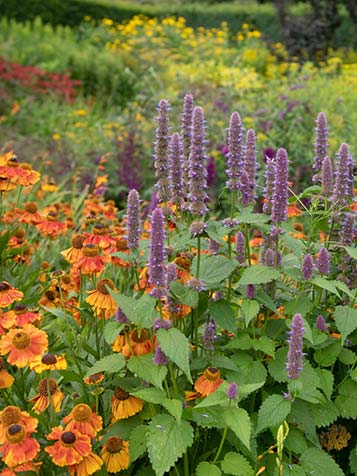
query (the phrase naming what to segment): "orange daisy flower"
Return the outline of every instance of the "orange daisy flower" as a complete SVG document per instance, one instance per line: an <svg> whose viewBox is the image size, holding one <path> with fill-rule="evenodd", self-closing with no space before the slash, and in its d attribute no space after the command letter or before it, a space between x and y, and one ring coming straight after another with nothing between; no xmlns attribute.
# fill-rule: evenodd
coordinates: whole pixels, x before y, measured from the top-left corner
<svg viewBox="0 0 357 476"><path fill-rule="evenodd" d="M82 434L76 430L70 431L63 430L62 426L58 426L53 428L51 433L47 437L48 440L52 440L57 442L52 446L44 449L49 454L56 465L62 467L72 465L76 465L91 453L91 444L90 437Z"/></svg>
<svg viewBox="0 0 357 476"><path fill-rule="evenodd" d="M16 467L15 469L11 469L7 468L3 470L0 474L0 476L18 476L19 473L28 472L39 474L40 467L42 463L40 462L29 462L31 463L26 463L22 465Z"/></svg>
<svg viewBox="0 0 357 476"><path fill-rule="evenodd" d="M53 211L49 211L46 217L41 222L37 224L37 229L43 234L52 238L54 238L62 234L65 234L67 230L66 224L59 221L57 213Z"/></svg>
<svg viewBox="0 0 357 476"><path fill-rule="evenodd" d="M13 154L7 161L5 165L0 166L0 176L9 180L14 184L18 184L25 185L26 181L29 177L29 172L22 167L21 167L16 155L17 154Z"/></svg>
<svg viewBox="0 0 357 476"><path fill-rule="evenodd" d="M93 244L97 245L101 249L105 250L110 247L115 247L116 243L116 239L111 236L108 232L107 226L102 223L96 223L93 228L92 233L87 236L85 240L85 244Z"/></svg>
<svg viewBox="0 0 357 476"><path fill-rule="evenodd" d="M303 213L301 209L299 209L295 202L287 206L287 213L289 218L294 217L301 216Z"/></svg>
<svg viewBox="0 0 357 476"><path fill-rule="evenodd" d="M102 429L102 417L92 412L91 408L86 404L82 403L75 406L72 410L69 415L62 419L66 426L65 429L69 431L76 430L83 434L87 435L91 437L95 437L98 432Z"/></svg>
<svg viewBox="0 0 357 476"><path fill-rule="evenodd" d="M122 331L116 338L112 345L112 348L113 352L121 352L123 348L126 343L126 337L124 331Z"/></svg>
<svg viewBox="0 0 357 476"><path fill-rule="evenodd" d="M47 353L42 356L39 356L31 362L29 364L29 368L39 374L45 371L56 370L63 370L67 368L67 363L64 354L57 356L53 354Z"/></svg>
<svg viewBox="0 0 357 476"><path fill-rule="evenodd" d="M8 178L4 176L0 176L0 191L4 193L4 192L8 192L15 189L16 188L16 184L12 183Z"/></svg>
<svg viewBox="0 0 357 476"><path fill-rule="evenodd" d="M108 256L99 256L99 247L96 245L88 244L82 247L81 252L82 256L76 264L76 268L80 270L82 274L86 274L93 275L93 274L98 275L104 270L105 265L110 259Z"/></svg>
<svg viewBox="0 0 357 476"><path fill-rule="evenodd" d="M38 389L39 393L29 401L35 403L32 409L34 412L38 414L45 411L51 404L53 407L55 412L59 413L61 409L61 405L64 398L64 395L59 388L56 381L51 378L46 379L42 379L39 383Z"/></svg>
<svg viewBox="0 0 357 476"><path fill-rule="evenodd" d="M8 467L14 467L32 461L37 455L40 449L39 443L33 438L29 437L24 426L18 423L14 424L11 424L7 429L5 433L5 442L0 447L0 451L2 454L2 460Z"/></svg>
<svg viewBox="0 0 357 476"><path fill-rule="evenodd" d="M0 357L0 389L8 388L11 387L14 381L14 377L11 375L9 373L5 368L4 358Z"/></svg>
<svg viewBox="0 0 357 476"><path fill-rule="evenodd" d="M18 219L21 223L25 223L35 225L39 224L42 220L41 216L38 212L38 208L35 202L29 202L25 204L23 212L20 215Z"/></svg>
<svg viewBox="0 0 357 476"><path fill-rule="evenodd" d="M114 436L109 438L103 446L101 453L102 458L106 466L108 472L112 473L116 473L120 471L129 467L130 456L129 449L129 445L128 441L123 440L118 437Z"/></svg>
<svg viewBox="0 0 357 476"><path fill-rule="evenodd" d="M0 308L0 335L2 335L6 333L8 329L14 326L16 322L16 314L11 311L3 313Z"/></svg>
<svg viewBox="0 0 357 476"><path fill-rule="evenodd" d="M27 434L35 432L38 424L38 420L36 418L32 417L26 412L15 406L9 406L0 411L0 444L6 443L6 432L9 426L16 424L20 424L24 427Z"/></svg>
<svg viewBox="0 0 357 476"><path fill-rule="evenodd" d="M4 315L10 319L15 319L17 327L22 327L26 324L32 323L37 320L39 320L41 316L39 311L33 311L25 305L21 303L17 303L11 311L7 311Z"/></svg>
<svg viewBox="0 0 357 476"><path fill-rule="evenodd" d="M88 385L96 385L100 383L104 380L104 374L100 372L84 378L84 383L86 383Z"/></svg>
<svg viewBox="0 0 357 476"><path fill-rule="evenodd" d="M139 398L131 395L127 392L119 387L115 387L114 394L112 398L112 418L111 422L113 423L119 420L128 418L140 412L143 407L143 401Z"/></svg>
<svg viewBox="0 0 357 476"><path fill-rule="evenodd" d="M220 377L220 372L217 368L213 367L208 367L203 373L196 381L194 386L195 390L199 393L204 397L205 397L217 390L217 388L224 382Z"/></svg>
<svg viewBox="0 0 357 476"><path fill-rule="evenodd" d="M129 338L130 342L126 342L121 351L121 352L125 357L129 357L133 354L134 355L144 355L152 351L152 341L153 340L149 339L148 332L144 329L139 330L135 328L130 334Z"/></svg>
<svg viewBox="0 0 357 476"><path fill-rule="evenodd" d="M81 250L83 246L83 244L85 240L85 236L81 234L76 234L72 237L71 242L71 247L61 252L61 253L65 260L71 264L75 264L82 256Z"/></svg>
<svg viewBox="0 0 357 476"><path fill-rule="evenodd" d="M114 252L119 252L124 253L129 255L130 251L128 247L127 239L125 238L118 238L116 241L115 248ZM119 257L112 256L112 262L117 266L123 267L127 268L130 267L130 263L127 261Z"/></svg>
<svg viewBox="0 0 357 476"><path fill-rule="evenodd" d="M108 279L100 279L96 285L96 289L88 292L89 296L86 298L86 302L88 302L94 310L96 314L99 319L108 319L112 317L115 313L117 308L117 304L113 298L109 293L107 287L115 291L114 283Z"/></svg>
<svg viewBox="0 0 357 476"><path fill-rule="evenodd" d="M21 163L18 167L22 169L27 173L24 175L20 175L18 179L17 183L22 186L31 186L38 182L40 179L40 173L34 170L33 170L31 165L27 163Z"/></svg>
<svg viewBox="0 0 357 476"><path fill-rule="evenodd" d="M19 329L10 329L7 334L2 336L0 342L0 354L3 355L9 354L8 361L11 365L15 365L20 368L26 367L33 359L47 351L48 345L48 339L47 334L43 331L38 329L31 324L27 324Z"/></svg>
<svg viewBox="0 0 357 476"><path fill-rule="evenodd" d="M20 301L23 297L23 293L15 288L5 281L1 281L0 284L0 308L8 307L10 305L15 301Z"/></svg>
<svg viewBox="0 0 357 476"><path fill-rule="evenodd" d="M103 460L98 456L92 452L87 456L86 456L78 463L74 465L68 466L67 470L68 470L70 476L87 476L92 474L96 472L100 469L103 464Z"/></svg>

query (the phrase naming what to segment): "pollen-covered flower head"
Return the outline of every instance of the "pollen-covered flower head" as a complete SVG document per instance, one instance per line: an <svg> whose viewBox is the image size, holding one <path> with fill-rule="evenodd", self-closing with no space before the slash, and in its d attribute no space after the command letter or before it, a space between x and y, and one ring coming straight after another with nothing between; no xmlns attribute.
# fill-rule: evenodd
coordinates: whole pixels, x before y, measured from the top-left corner
<svg viewBox="0 0 357 476"><path fill-rule="evenodd" d="M104 444L101 452L101 456L104 462L109 473L117 473L129 467L130 456L129 451L129 443L117 436L113 436L108 438Z"/></svg>
<svg viewBox="0 0 357 476"><path fill-rule="evenodd" d="M94 413L91 409L87 404L82 403L75 406L72 410L69 415L63 418L63 421L65 425L65 429L71 431L74 429L79 431L81 433L87 435L91 437L95 437L98 432L102 429L102 417Z"/></svg>
<svg viewBox="0 0 357 476"><path fill-rule="evenodd" d="M57 442L53 446L47 447L44 449L51 457L53 462L58 466L62 467L76 464L91 453L91 441L89 436L82 434L76 430L69 431L65 430L60 426L53 428L51 432L47 437L48 440Z"/></svg>

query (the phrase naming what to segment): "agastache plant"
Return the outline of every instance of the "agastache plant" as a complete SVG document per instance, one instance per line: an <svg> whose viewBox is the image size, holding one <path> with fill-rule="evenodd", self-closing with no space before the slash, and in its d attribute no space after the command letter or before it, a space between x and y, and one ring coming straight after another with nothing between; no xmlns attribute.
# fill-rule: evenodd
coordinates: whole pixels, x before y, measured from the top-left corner
<svg viewBox="0 0 357 476"><path fill-rule="evenodd" d="M317 260L317 268L320 274L322 274L326 275L330 273L330 255L328 250L324 247L320 249Z"/></svg>
<svg viewBox="0 0 357 476"><path fill-rule="evenodd" d="M182 201L183 197L182 165L182 156L181 143L179 134L175 132L171 138L169 150L169 175L171 198L171 202L176 205L180 205Z"/></svg>
<svg viewBox="0 0 357 476"><path fill-rule="evenodd" d="M165 231L164 227L165 221L163 213L160 208L156 208L152 213L151 224L150 246L149 267L149 283L155 288L150 292L154 297L161 298L166 294L164 289L166 284L166 272L164 262L165 256L164 245Z"/></svg>
<svg viewBox="0 0 357 476"><path fill-rule="evenodd" d="M334 178L333 167L332 161L330 157L325 157L322 162L321 173L321 184L322 188L321 192L325 197L329 197L332 195L333 191Z"/></svg>
<svg viewBox="0 0 357 476"><path fill-rule="evenodd" d="M349 199L352 199L354 194L353 189L354 180L353 175L353 161L351 156L349 152L349 147L347 144L343 143L340 147L338 154L336 176L335 185L332 199L336 204L340 206L344 206L348 203Z"/></svg>
<svg viewBox="0 0 357 476"><path fill-rule="evenodd" d="M156 118L157 123L155 143L154 144L154 158L155 175L157 178L157 195L160 202L164 202L169 201L170 197L169 178L168 155L169 157L169 112L170 108L168 100L162 99L159 103L158 110L159 114Z"/></svg>
<svg viewBox="0 0 357 476"><path fill-rule="evenodd" d="M274 187L272 199L272 219L273 223L278 223L286 221L288 216L287 214L288 194L288 158L286 150L281 148L277 151L275 169Z"/></svg>
<svg viewBox="0 0 357 476"><path fill-rule="evenodd" d="M254 129L248 129L246 136L246 143L244 161L243 165L244 169L247 173L249 180L249 203L254 204L256 196L256 172L257 168L256 157L256 137Z"/></svg>
<svg viewBox="0 0 357 476"><path fill-rule="evenodd" d="M227 143L228 147L227 160L227 166L226 172L229 179L226 183L229 190L234 191L238 191L240 188L240 176L243 163L242 132L243 128L240 116L237 112L233 112L230 119L229 127L227 133Z"/></svg>
<svg viewBox="0 0 357 476"><path fill-rule="evenodd" d="M206 192L207 186L207 165L206 144L205 123L203 110L200 106L195 107L193 112L192 133L191 147L189 160L190 164L189 179L189 209L192 214L200 216L204 215L208 210L206 203L208 199L208 196Z"/></svg>
<svg viewBox="0 0 357 476"><path fill-rule="evenodd" d="M305 332L304 327L304 323L301 314L295 314L292 319L291 328L288 341L289 347L288 353L287 368L287 374L289 379L297 379L300 375L303 368L303 337Z"/></svg>
<svg viewBox="0 0 357 476"><path fill-rule="evenodd" d="M128 195L127 204L127 236L128 248L131 249L138 248L141 233L140 214L140 200L139 193L135 189L131 189Z"/></svg>
<svg viewBox="0 0 357 476"><path fill-rule="evenodd" d="M266 158L265 175L264 201L263 208L263 212L268 215L270 215L272 210L272 201L274 189L275 173L275 164L274 159Z"/></svg>
<svg viewBox="0 0 357 476"><path fill-rule="evenodd" d="M181 130L182 152L182 174L183 192L184 196L187 196L189 191L188 187L189 181L189 175L190 165L189 160L191 144L192 134L192 121L194 105L194 100L192 94L186 94L184 98L183 111L181 115Z"/></svg>
<svg viewBox="0 0 357 476"><path fill-rule="evenodd" d="M322 112L320 112L317 117L316 122L316 126L315 130L316 134L315 150L315 154L313 168L317 173L317 178L316 175L314 181L318 181L319 173L321 170L323 159L327 156L328 140L328 131L326 115Z"/></svg>

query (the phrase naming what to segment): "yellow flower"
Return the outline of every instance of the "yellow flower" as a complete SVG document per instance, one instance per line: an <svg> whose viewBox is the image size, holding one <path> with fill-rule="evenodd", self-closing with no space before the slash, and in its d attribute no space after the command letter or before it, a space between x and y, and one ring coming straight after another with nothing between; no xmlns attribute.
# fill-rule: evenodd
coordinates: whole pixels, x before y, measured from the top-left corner
<svg viewBox="0 0 357 476"><path fill-rule="evenodd" d="M75 111L75 115L80 116L85 116L87 113L88 112L84 109L78 109Z"/></svg>
<svg viewBox="0 0 357 476"><path fill-rule="evenodd" d="M56 141L59 140L60 140L61 136L59 133L55 133L52 135L52 139Z"/></svg>

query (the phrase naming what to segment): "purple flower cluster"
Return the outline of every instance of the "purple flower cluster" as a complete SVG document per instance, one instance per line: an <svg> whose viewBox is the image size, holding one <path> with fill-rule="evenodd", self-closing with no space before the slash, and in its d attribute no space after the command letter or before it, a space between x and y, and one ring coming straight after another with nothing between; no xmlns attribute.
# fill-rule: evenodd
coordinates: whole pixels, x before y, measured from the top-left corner
<svg viewBox="0 0 357 476"><path fill-rule="evenodd" d="M287 220L288 189L288 158L286 150L281 147L277 152L276 159L274 179L274 187L272 199L272 219L273 223L278 223L283 222Z"/></svg>
<svg viewBox="0 0 357 476"><path fill-rule="evenodd" d="M169 185L170 189L171 201L174 204L179 205L182 203L183 195L182 167L182 151L181 142L179 134L175 132L172 136L169 147Z"/></svg>
<svg viewBox="0 0 357 476"><path fill-rule="evenodd" d="M328 131L326 115L322 112L320 112L317 117L315 130L316 134L315 151L314 163L313 167L318 173L321 169L322 163L327 154L328 142Z"/></svg>
<svg viewBox="0 0 357 476"><path fill-rule="evenodd" d="M169 154L169 114L170 106L168 100L164 99L160 100L158 108L159 114L156 118L157 123L155 143L154 144L154 158L155 175L157 178L157 195L160 202L165 202L170 199L169 176L168 158Z"/></svg>
<svg viewBox="0 0 357 476"><path fill-rule="evenodd" d="M248 129L246 136L246 143L244 161L243 166L248 176L249 190L249 203L253 205L256 197L256 172L257 168L256 157L256 137L254 129Z"/></svg>
<svg viewBox="0 0 357 476"><path fill-rule="evenodd" d="M332 160L328 157L327 156L323 159L322 163L321 172L321 181L322 191L321 189L322 194L326 197L330 197L332 195L333 191L333 167Z"/></svg>
<svg viewBox="0 0 357 476"><path fill-rule="evenodd" d="M240 231L238 231L236 235L236 258L239 263L242 264L245 262L245 238L244 234Z"/></svg>
<svg viewBox="0 0 357 476"><path fill-rule="evenodd" d="M313 258L311 254L307 254L304 258L303 260L302 267L301 272L302 270L302 275L304 280L308 281L313 277L314 267L314 262Z"/></svg>
<svg viewBox="0 0 357 476"><path fill-rule="evenodd" d="M166 272L164 262L165 257L164 244L165 233L164 224L164 216L162 211L160 208L156 208L152 213L151 224L150 249L149 264L149 283L154 286L153 295L158 298L164 294L163 289L166 284Z"/></svg>
<svg viewBox="0 0 357 476"><path fill-rule="evenodd" d="M324 246L320 251L318 255L317 262L317 268L319 272L320 273L326 275L330 273L330 255L328 251Z"/></svg>
<svg viewBox="0 0 357 476"><path fill-rule="evenodd" d="M266 159L265 174L265 182L264 195L265 201L263 205L263 212L268 215L270 215L272 210L272 201L274 189L275 173L275 165L274 158L268 158L268 155Z"/></svg>
<svg viewBox="0 0 357 476"><path fill-rule="evenodd" d="M354 185L353 168L353 162L352 157L349 152L349 147L347 144L343 143L340 147L338 154L337 165L335 184L332 200L334 202L340 206L345 206L349 200L353 198L354 194L353 185Z"/></svg>
<svg viewBox="0 0 357 476"><path fill-rule="evenodd" d="M288 353L287 368L288 379L297 379L299 376L303 368L303 337L305 332L304 327L303 319L301 314L295 314L292 319L291 328L288 341L289 347Z"/></svg>
<svg viewBox="0 0 357 476"><path fill-rule="evenodd" d="M216 324L214 320L209 320L205 326L204 332L202 337L203 343L204 348L207 350L212 351L214 350L214 346L213 344L217 337L216 334Z"/></svg>
<svg viewBox="0 0 357 476"><path fill-rule="evenodd" d="M226 183L229 190L234 191L240 190L240 176L243 165L243 158L242 135L243 128L240 116L237 112L233 112L230 119L229 127L227 133L227 141L228 145L227 162L228 167L226 172L229 179Z"/></svg>
<svg viewBox="0 0 357 476"><path fill-rule="evenodd" d="M132 249L134 248L138 248L140 239L141 232L140 215L140 200L139 193L135 189L131 189L128 195L127 206L127 234L128 248Z"/></svg>

